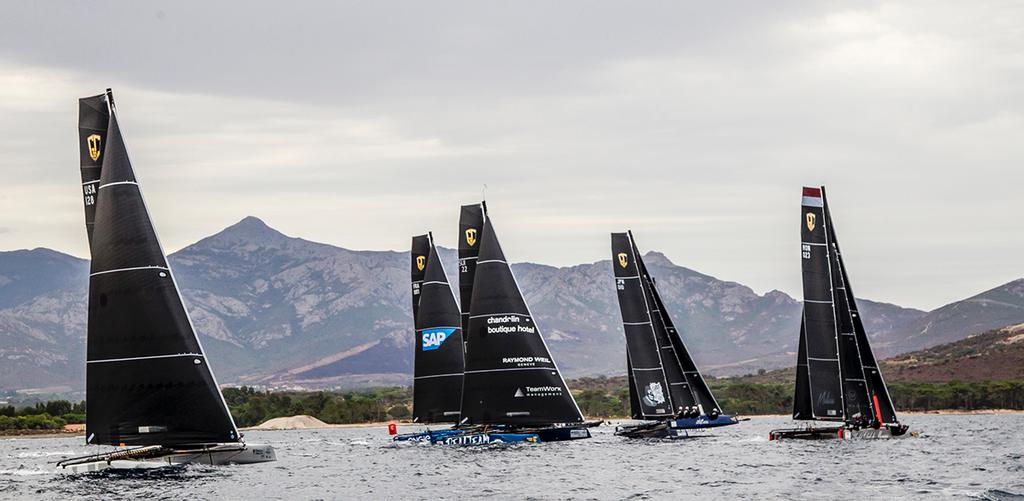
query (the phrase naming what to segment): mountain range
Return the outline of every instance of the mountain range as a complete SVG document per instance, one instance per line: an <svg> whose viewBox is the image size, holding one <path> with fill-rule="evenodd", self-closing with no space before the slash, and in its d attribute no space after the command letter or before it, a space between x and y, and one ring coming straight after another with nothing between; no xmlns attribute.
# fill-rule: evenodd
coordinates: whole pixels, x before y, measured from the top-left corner
<svg viewBox="0 0 1024 501"><path fill-rule="evenodd" d="M221 383L314 387L407 384L411 379L413 342L407 252L357 251L286 236L251 216L221 231L168 256L201 340ZM77 390L83 388L88 261L47 249L0 251L0 389ZM725 281L673 263L662 254L652 251L644 257L695 361L709 374L728 375L789 366L794 362L801 303L779 290L760 294L741 284ZM624 344L609 260L562 268L530 263L513 264L514 271L558 364L569 377L623 373ZM882 357L962 339L974 333L1024 322L1024 280L1018 280L929 312L863 299L857 299L875 350ZM452 283L457 283L455 250L439 249Z"/></svg>

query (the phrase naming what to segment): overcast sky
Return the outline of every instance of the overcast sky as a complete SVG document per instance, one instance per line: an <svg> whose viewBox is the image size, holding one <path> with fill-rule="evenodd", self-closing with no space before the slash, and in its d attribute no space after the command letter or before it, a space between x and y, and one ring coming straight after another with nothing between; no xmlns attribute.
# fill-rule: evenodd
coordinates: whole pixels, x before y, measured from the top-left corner
<svg viewBox="0 0 1024 501"><path fill-rule="evenodd" d="M114 88L123 130L161 239L171 252L252 214L287 234L355 249L408 249L410 235L432 229L441 244L455 246L458 205L478 201L484 184L490 210L509 259L565 266L609 258L609 232L632 228L642 250L661 250L677 263L763 292L777 288L800 298L799 222L800 186L825 184L853 283L861 296L927 310L1023 276L1024 10L1020 2L478 2L73 2L10 2L0 18L0 250L45 246L84 257L88 254L82 211L76 137L77 98Z"/></svg>

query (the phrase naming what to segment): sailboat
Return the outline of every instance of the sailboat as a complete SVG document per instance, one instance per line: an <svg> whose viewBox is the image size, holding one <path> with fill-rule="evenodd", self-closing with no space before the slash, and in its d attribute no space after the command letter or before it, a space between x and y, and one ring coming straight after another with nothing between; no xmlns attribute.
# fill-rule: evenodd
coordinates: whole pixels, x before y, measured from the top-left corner
<svg viewBox="0 0 1024 501"><path fill-rule="evenodd" d="M424 432L419 439L446 445L477 445L493 443L542 442L589 438L591 434L575 401L551 355L502 250L485 204L481 203L462 207L460 217L460 307L464 346L464 373L460 396L460 422L451 429ZM423 286L421 293L419 316L424 316L427 289ZM430 280L429 269L423 284Z"/></svg>
<svg viewBox="0 0 1024 501"><path fill-rule="evenodd" d="M244 443L224 400L181 297L171 269L156 234L129 158L117 119L111 90L104 94L80 99L79 133L86 228L92 257L89 284L86 377L86 444L116 446L116 450L63 460L56 465L68 472L94 471L109 468L138 468L190 463L214 464L267 462L277 459L271 446Z"/></svg>
<svg viewBox="0 0 1024 501"><path fill-rule="evenodd" d="M823 185L819 188L804 187L802 193L801 222L801 245L804 300L797 361L793 419L800 421L827 421L839 424L819 427L813 423L803 428L772 430L769 438L773 440L787 438L807 439L882 438L906 436L908 426L899 422L892 401L867 337L841 253Z"/></svg>
<svg viewBox="0 0 1024 501"><path fill-rule="evenodd" d="M464 364L462 333L460 311L430 233L413 237L411 253L411 275L415 337L413 400L413 422L418 424L459 423ZM395 441L429 441L438 438L438 431L397 435Z"/></svg>
<svg viewBox="0 0 1024 501"><path fill-rule="evenodd" d="M502 250L492 220L487 214L486 205L481 203L484 220L478 239L479 246L469 312L468 329L465 336L465 375L462 398L462 424L500 427L521 432L537 434L539 441L567 440L591 437L589 430L584 424L583 415L554 361Z"/></svg>
<svg viewBox="0 0 1024 501"><path fill-rule="evenodd" d="M650 274L636 246L631 232L611 233L612 264L627 346L627 369L631 417L642 423L617 426L616 434L632 438L679 438L688 436L688 430L726 426L738 423L734 416L724 414L686 348L664 305L654 279Z"/></svg>

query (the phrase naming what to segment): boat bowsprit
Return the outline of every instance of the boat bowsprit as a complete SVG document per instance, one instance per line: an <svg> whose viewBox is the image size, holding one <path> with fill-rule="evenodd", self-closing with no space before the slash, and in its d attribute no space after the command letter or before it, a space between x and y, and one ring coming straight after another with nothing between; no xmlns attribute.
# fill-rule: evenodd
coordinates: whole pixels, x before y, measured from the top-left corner
<svg viewBox="0 0 1024 501"><path fill-rule="evenodd" d="M66 459L57 463L58 470L70 473L84 473L110 469L137 469L154 468L190 464L218 465L262 463L276 460L275 450L269 445L259 444L238 443L169 447L159 446L149 446L119 449L114 451Z"/></svg>

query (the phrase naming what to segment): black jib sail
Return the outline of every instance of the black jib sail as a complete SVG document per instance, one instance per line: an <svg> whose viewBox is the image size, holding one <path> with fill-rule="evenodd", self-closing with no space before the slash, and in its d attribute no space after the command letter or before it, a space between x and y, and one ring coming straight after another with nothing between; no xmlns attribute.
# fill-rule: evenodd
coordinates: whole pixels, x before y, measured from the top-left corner
<svg viewBox="0 0 1024 501"><path fill-rule="evenodd" d="M627 340L627 366L630 376L631 401L638 405L643 418L660 418L680 416L719 415L722 411L692 359L667 311L653 278L650 274L635 244L631 233L612 233L612 246L613 266L621 313ZM663 405L655 405L662 380L668 386L667 397L670 411L665 413ZM639 366L638 361L646 365Z"/></svg>
<svg viewBox="0 0 1024 501"><path fill-rule="evenodd" d="M479 242L483 227L485 206L483 202L482 203L462 206L460 212L458 243L460 308L463 332L468 331L469 313L472 300L473 288L478 256L480 247Z"/></svg>
<svg viewBox="0 0 1024 501"><path fill-rule="evenodd" d="M411 255L411 289L413 320L415 325L419 307L421 288L431 247L429 235L419 235L412 238Z"/></svg>
<svg viewBox="0 0 1024 501"><path fill-rule="evenodd" d="M641 256L639 260L644 276L650 280L651 289L657 311L662 320L672 345L672 351L680 365L680 369L685 378L679 385L680 388L689 390L695 403L697 412L702 415L716 415L721 414L721 410L709 387L693 361L669 315L654 280L649 274Z"/></svg>
<svg viewBox="0 0 1024 501"><path fill-rule="evenodd" d="M862 412L866 411L869 417L874 417L880 424L897 424L898 420L895 413L895 409L867 337L848 275L836 234L824 187L820 187L830 237L836 258L838 273L842 287L842 291L852 327L853 336L847 340L847 346L851 346L851 351L855 348L863 379L862 384L866 386L865 390L860 390L861 385L857 385L857 394L867 396L867 401L861 406Z"/></svg>
<svg viewBox="0 0 1024 501"><path fill-rule="evenodd" d="M804 187L802 195L801 220L801 246L804 292L804 309L799 350L794 405L794 419L843 421L857 425L865 425L872 421L881 424L896 424L895 412L871 349L860 317L841 255L823 187L819 188Z"/></svg>
<svg viewBox="0 0 1024 501"><path fill-rule="evenodd" d="M80 139L83 157L103 165L92 199L95 205L91 244L92 261L89 288L86 386L87 392L86 443L118 445L172 445L236 442L239 436L191 323L152 224L124 144L109 90L103 103L93 96L80 101L80 129L98 131L96 120L108 106L107 135L82 132ZM86 198L87 224L90 203Z"/></svg>
<svg viewBox="0 0 1024 501"><path fill-rule="evenodd" d="M578 423L583 421L583 416L552 358L501 249L490 218L486 218L482 229L477 233L480 247L475 276L466 343L462 412L463 422L469 424L546 425L560 423Z"/></svg>
<svg viewBox="0 0 1024 501"><path fill-rule="evenodd" d="M461 322L459 308L449 284L440 258L430 237L426 235L428 250L423 265L422 283L420 287L418 312L416 316L415 371L414 378L413 409L414 423L459 422L464 364ZM414 281L421 262L414 257L412 266Z"/></svg>

